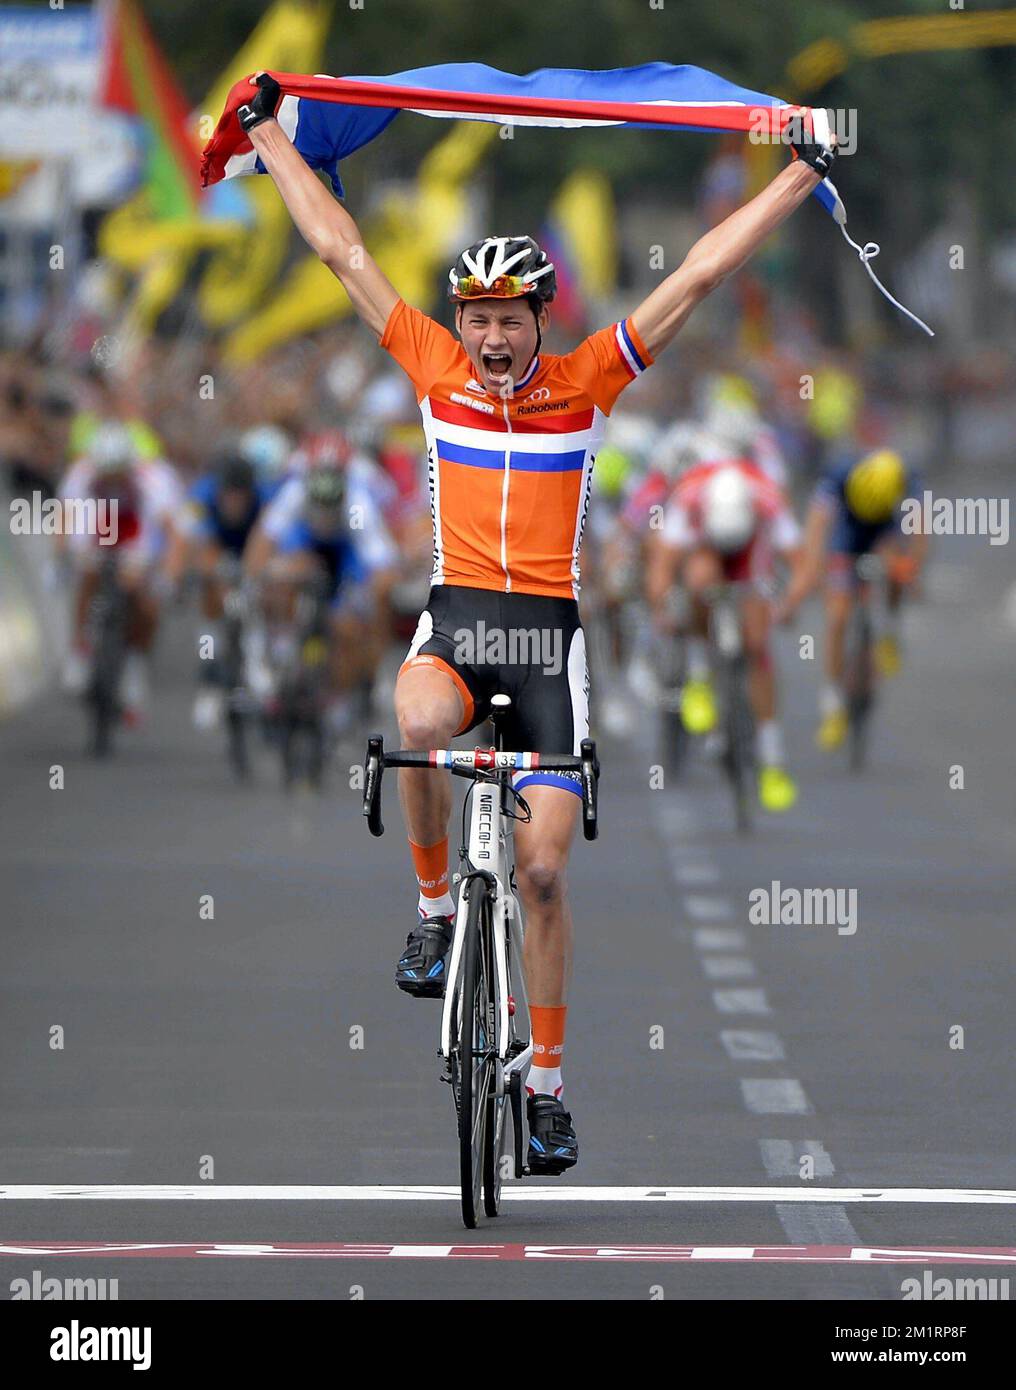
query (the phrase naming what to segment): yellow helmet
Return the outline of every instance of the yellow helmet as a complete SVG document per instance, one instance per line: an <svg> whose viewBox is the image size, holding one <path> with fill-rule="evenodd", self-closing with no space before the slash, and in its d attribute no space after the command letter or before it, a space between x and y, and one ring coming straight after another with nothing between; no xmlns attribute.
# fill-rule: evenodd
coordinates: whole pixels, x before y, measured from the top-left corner
<svg viewBox="0 0 1016 1390"><path fill-rule="evenodd" d="M594 480L599 492L607 498L616 498L621 495L632 471L632 464L628 455L615 445L603 445L596 457Z"/></svg>
<svg viewBox="0 0 1016 1390"><path fill-rule="evenodd" d="M847 503L850 510L860 521L872 524L888 521L903 497L906 486L906 470L899 453L889 449L879 449L865 456L852 468L847 478L845 490Z"/></svg>

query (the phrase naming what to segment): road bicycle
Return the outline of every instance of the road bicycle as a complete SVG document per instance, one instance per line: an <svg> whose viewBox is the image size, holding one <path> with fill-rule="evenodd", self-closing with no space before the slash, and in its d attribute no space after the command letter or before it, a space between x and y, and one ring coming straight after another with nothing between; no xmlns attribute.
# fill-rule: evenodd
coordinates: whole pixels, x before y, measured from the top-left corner
<svg viewBox="0 0 1016 1390"><path fill-rule="evenodd" d="M709 636L720 711L723 745L722 762L733 796L737 829L744 834L751 829L757 782L755 751L755 722L749 693L747 656L744 643L739 596L745 585L731 582L710 588L706 595L709 608Z"/></svg>
<svg viewBox="0 0 1016 1390"><path fill-rule="evenodd" d="M253 704L246 682L246 632L249 619L249 594L243 583L242 568L238 559L231 556L220 561L218 572L224 587L222 603L223 615L223 652L217 676L223 688L228 760L234 775L241 782L246 781L250 774L249 740L248 736Z"/></svg>
<svg viewBox="0 0 1016 1390"><path fill-rule="evenodd" d="M463 807L460 871L453 879L459 890L445 989L438 1054L443 1060L442 1079L452 1086L457 1118L462 1219L468 1230L476 1227L481 1211L492 1218L499 1212L504 1167L510 1165L517 1179L528 1175L523 1160L523 1083L533 1056L522 967L523 918L515 881L513 830L515 821L530 821L530 807L512 785L513 772L534 770L571 772L579 776L583 801L582 822L585 839L596 839L599 767L594 740L582 740L579 756L503 750L502 722L512 702L507 695L493 695L491 703L496 745L472 750L385 751L381 735L369 738L364 770L363 813L373 836L382 835L381 794L383 773L388 767L441 769L470 780ZM507 1113L512 1115L513 1163L501 1164L508 1151Z"/></svg>
<svg viewBox="0 0 1016 1390"><path fill-rule="evenodd" d="M324 711L328 687L331 638L329 632L329 585L325 574L313 574L297 584L293 624L294 640L291 651L278 672L278 694L275 720L282 766L283 786L288 791L302 782L316 791L321 786L326 754Z"/></svg>
<svg viewBox="0 0 1016 1390"><path fill-rule="evenodd" d="M872 587L884 576L884 567L878 555L867 554L856 557L854 570L855 578L854 600L844 639L844 687L848 725L848 758L851 771L860 773L866 760L871 720L876 700L876 677L874 651L875 632L872 611Z"/></svg>
<svg viewBox="0 0 1016 1390"><path fill-rule="evenodd" d="M94 655L85 700L89 713L89 744L92 755L98 758L108 757L112 751L114 726L121 716L120 688L126 654L130 599L122 584L116 547L104 551L100 563L95 591L89 603L87 623L90 647Z"/></svg>

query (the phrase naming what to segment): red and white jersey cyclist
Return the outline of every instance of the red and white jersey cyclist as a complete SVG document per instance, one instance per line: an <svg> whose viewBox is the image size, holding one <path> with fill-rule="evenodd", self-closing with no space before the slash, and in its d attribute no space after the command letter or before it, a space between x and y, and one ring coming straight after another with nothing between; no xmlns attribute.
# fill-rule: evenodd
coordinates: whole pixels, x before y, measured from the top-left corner
<svg viewBox="0 0 1016 1390"><path fill-rule="evenodd" d="M666 545L685 552L706 549L720 553L725 578L732 581L754 581L771 579L776 555L795 551L801 543L801 531L786 493L760 466L743 458L702 462L680 477L669 498L660 535Z"/></svg>

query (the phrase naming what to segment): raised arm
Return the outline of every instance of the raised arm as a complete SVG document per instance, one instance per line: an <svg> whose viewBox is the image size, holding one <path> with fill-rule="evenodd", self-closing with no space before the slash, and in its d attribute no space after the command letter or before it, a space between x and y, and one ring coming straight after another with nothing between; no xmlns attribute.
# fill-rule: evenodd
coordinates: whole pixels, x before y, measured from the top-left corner
<svg viewBox="0 0 1016 1390"><path fill-rule="evenodd" d="M654 358L671 342L697 304L744 264L772 231L776 230L811 193L833 163L833 146L816 145L810 141L794 144L802 156L780 171L765 189L704 236L691 249L683 263L642 302L632 316L636 330Z"/></svg>
<svg viewBox="0 0 1016 1390"><path fill-rule="evenodd" d="M273 179L297 227L310 247L341 281L357 314L379 338L399 297L394 287L366 250L355 221L301 157L274 117L281 94L278 84L267 74L258 74L259 92L250 106L242 107L237 114L263 164Z"/></svg>

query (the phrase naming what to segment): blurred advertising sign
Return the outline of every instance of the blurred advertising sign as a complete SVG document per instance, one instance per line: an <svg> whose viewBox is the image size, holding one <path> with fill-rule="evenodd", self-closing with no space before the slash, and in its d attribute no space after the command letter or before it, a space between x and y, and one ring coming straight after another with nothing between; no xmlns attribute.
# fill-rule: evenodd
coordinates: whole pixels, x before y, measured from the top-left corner
<svg viewBox="0 0 1016 1390"><path fill-rule="evenodd" d="M19 5L0 8L0 143L0 160L71 160L71 195L79 203L102 202L122 192L138 157L129 122L119 114L101 109L96 103L101 71L103 12L100 6L75 5L60 9Z"/></svg>

